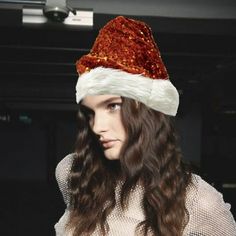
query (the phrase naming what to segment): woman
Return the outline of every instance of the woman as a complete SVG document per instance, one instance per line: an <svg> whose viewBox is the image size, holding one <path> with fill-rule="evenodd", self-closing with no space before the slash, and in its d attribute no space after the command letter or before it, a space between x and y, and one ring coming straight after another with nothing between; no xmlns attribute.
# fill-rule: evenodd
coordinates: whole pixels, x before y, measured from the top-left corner
<svg viewBox="0 0 236 236"><path fill-rule="evenodd" d="M177 90L170 81L157 46L154 41L150 28L142 22L120 16L109 22L100 32L90 53L82 57L77 63L77 69L80 76L76 87L77 93L79 128L77 144L75 153L67 156L59 163L56 169L56 176L67 206L65 213L55 226L57 235L120 235L124 236L141 235L176 236L180 235L211 236L229 236L236 235L236 225L230 210L230 205L223 202L222 195L198 176L190 173L181 160L181 153L178 146L172 118L177 113L179 99Z"/></svg>

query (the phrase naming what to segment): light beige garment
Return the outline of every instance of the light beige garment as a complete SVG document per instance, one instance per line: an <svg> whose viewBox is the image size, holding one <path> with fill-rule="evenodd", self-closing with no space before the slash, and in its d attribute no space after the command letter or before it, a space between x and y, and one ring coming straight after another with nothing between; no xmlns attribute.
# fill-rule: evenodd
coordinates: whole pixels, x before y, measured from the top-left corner
<svg viewBox="0 0 236 236"><path fill-rule="evenodd" d="M189 213L189 221L183 232L183 236L236 236L236 223L230 211L230 204L224 202L222 194L203 180L200 176L193 174L192 177L192 185L188 187L186 202L186 207ZM130 196L130 201L128 209L124 212L118 203L110 214L107 219L110 229L108 236L134 236L136 227L140 222L144 220L144 213L141 204L143 194L143 190L141 186L137 186L132 192ZM74 156L75 155L71 154L63 159L57 166L56 171L56 177L60 189L67 207L63 215L55 226L56 236L72 236L71 232L65 232L65 226L68 220L69 214L68 178L68 177ZM115 191L117 200L118 198L120 189L118 185ZM100 236L99 231L95 231L91 236Z"/></svg>

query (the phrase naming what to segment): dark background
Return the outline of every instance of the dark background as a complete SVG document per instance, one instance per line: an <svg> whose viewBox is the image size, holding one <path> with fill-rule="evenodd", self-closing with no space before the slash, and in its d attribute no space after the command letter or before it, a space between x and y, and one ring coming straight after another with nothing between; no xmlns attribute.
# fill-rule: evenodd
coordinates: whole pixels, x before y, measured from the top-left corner
<svg viewBox="0 0 236 236"><path fill-rule="evenodd" d="M91 1L81 1L81 5L75 1L69 1L73 7L94 8L94 28L78 27L66 27L61 24L29 25L22 25L21 21L22 13L22 4L0 2L0 164L0 180L1 186L0 203L0 235L54 235L53 225L57 222L63 212L65 207L54 176L54 171L57 163L67 154L73 151L76 134L76 121L75 86L77 79L75 64L76 60L89 51L100 28L108 21L117 15L124 14L147 22L152 28L154 36L162 53L163 59L168 69L171 80L180 92L180 105L176 121L185 160L192 163L196 172L223 193L225 201L231 203L233 213L236 217L236 175L235 171L236 135L236 95L235 91L236 53L236 4L232 1L200 1L196 4L192 1L176 1L175 5L169 0L164 3L151 1L118 1L114 3L103 1L97 2Z"/></svg>

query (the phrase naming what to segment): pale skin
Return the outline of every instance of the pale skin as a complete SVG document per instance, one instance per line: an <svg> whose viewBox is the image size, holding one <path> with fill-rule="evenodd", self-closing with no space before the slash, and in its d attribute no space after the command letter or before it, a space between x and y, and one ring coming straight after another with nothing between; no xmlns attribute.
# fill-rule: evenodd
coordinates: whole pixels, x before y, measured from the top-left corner
<svg viewBox="0 0 236 236"><path fill-rule="evenodd" d="M87 96L83 99L81 104L85 107L89 114L89 120L90 126L94 133L98 136L101 143L104 149L104 153L106 158L110 160L115 160L119 159L119 155L124 142L126 138L124 127L121 120L121 114L122 100L120 96L114 95L95 95L91 96Z"/></svg>

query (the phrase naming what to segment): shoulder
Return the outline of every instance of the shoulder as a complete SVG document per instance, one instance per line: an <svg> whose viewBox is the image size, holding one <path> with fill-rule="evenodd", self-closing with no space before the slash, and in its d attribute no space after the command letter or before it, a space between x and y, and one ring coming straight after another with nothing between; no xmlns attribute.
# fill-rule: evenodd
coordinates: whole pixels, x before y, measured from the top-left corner
<svg viewBox="0 0 236 236"><path fill-rule="evenodd" d="M75 154L73 153L72 153L63 158L57 165L55 171L55 176L60 190L63 196L63 198L66 204L70 203L69 202L69 194L68 192L69 188L68 184L69 178L69 173L70 173L74 158L75 158Z"/></svg>
<svg viewBox="0 0 236 236"><path fill-rule="evenodd" d="M201 233L200 235L210 235L229 236L236 235L236 225L232 214L230 211L231 207L229 203L224 202L223 195L212 186L205 181L199 176L192 174L192 182L187 190L186 203L186 207L188 211L189 215L189 222L188 227L190 231ZM226 230L224 229L226 226Z"/></svg>
<svg viewBox="0 0 236 236"><path fill-rule="evenodd" d="M189 187L190 193L191 191L195 199L195 203L196 201L197 200L203 202L201 203L208 202L209 197L214 203L215 199L216 201L222 198L222 194L219 192L211 185L204 180L198 175L194 174L192 174L192 181ZM206 204L209 205L209 204L210 203Z"/></svg>
<svg viewBox="0 0 236 236"><path fill-rule="evenodd" d="M218 191L211 185L204 180L199 176L195 174L193 174L192 177L192 183L190 187L190 192L192 191L192 200L194 200L195 204L198 203L201 207L202 209L209 210L213 207L217 206L218 208L219 204L223 204L227 209L230 209L230 204L224 202L222 193L221 193Z"/></svg>
<svg viewBox="0 0 236 236"><path fill-rule="evenodd" d="M55 175L57 180L61 181L66 180L65 177L67 177L65 174L70 172L75 155L74 153L70 154L69 154L62 159L57 165L55 171Z"/></svg>

